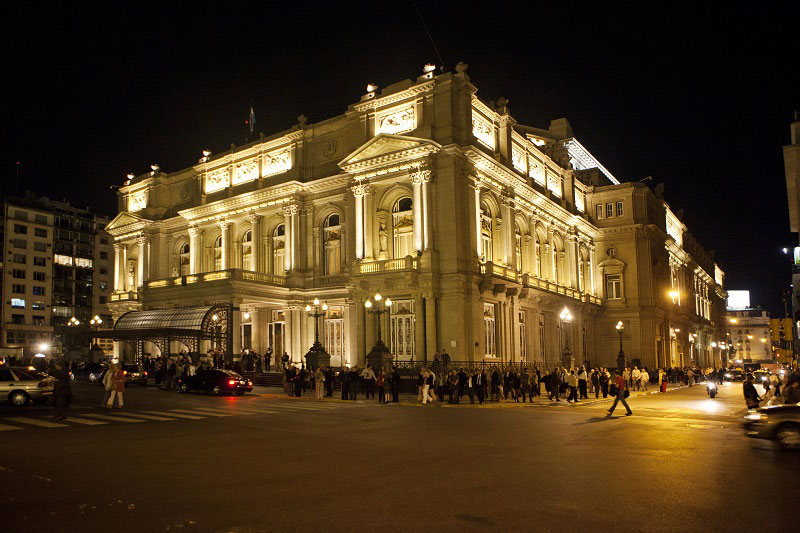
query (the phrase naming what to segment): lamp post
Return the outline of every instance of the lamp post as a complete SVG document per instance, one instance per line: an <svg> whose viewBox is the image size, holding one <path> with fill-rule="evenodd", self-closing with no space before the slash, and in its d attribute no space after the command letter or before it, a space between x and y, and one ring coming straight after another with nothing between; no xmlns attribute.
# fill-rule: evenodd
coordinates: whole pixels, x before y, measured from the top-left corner
<svg viewBox="0 0 800 533"><path fill-rule="evenodd" d="M90 325L94 328L95 334L93 338L93 344L92 349L97 349L97 332L101 323L103 322L99 315L95 315L90 321Z"/></svg>
<svg viewBox="0 0 800 533"><path fill-rule="evenodd" d="M618 332L619 336L619 351L617 359L617 364L620 374L625 370L626 364L625 355L623 350L622 341L624 326L623 322L620 320L615 326Z"/></svg>
<svg viewBox="0 0 800 533"><path fill-rule="evenodd" d="M565 341L562 356L562 364L567 368L574 368L574 360L569 347L569 333L568 326L572 319L571 313L567 307L565 307L560 314L559 317L563 325L564 337Z"/></svg>
<svg viewBox="0 0 800 533"><path fill-rule="evenodd" d="M328 308L327 303L320 304L320 300L315 297L313 301L313 306L307 303L305 310L308 316L314 319L314 323L315 341L305 356L307 369L311 370L325 366L326 367L330 365L330 356L327 352L324 347L319 341L319 333L318 322L319 318L326 317Z"/></svg>
<svg viewBox="0 0 800 533"><path fill-rule="evenodd" d="M72 316L67 323L67 327L72 328L77 328L81 323L79 319L78 319L74 316ZM73 335L70 335L70 347L74 346L75 342L75 338L73 333Z"/></svg>
<svg viewBox="0 0 800 533"><path fill-rule="evenodd" d="M377 322L377 340L367 356L368 363L375 369L390 365L392 361L392 355L389 349L383 342L381 336L381 329L380 325L381 315L389 312L392 304L391 298L383 299L382 295L378 292L371 299L367 299L364 304L367 313L375 315Z"/></svg>

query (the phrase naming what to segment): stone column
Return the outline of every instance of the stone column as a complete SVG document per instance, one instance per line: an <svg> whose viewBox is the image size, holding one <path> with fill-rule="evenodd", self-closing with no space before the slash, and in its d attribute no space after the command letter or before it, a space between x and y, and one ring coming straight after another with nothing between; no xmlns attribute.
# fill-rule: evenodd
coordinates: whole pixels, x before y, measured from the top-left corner
<svg viewBox="0 0 800 533"><path fill-rule="evenodd" d="M241 311L237 310L233 310L232 313L230 327L232 327L233 337L232 348L232 354L235 359L238 359L241 353L242 347L242 334ZM233 307L239 307L239 303L235 302Z"/></svg>
<svg viewBox="0 0 800 533"><path fill-rule="evenodd" d="M365 258L372 260L377 256L374 252L375 232L375 216L374 199L375 191L374 187L369 186L363 199L364 203L364 252Z"/></svg>
<svg viewBox="0 0 800 533"><path fill-rule="evenodd" d="M530 234L523 236L522 256L523 260L521 265L523 274L524 273L532 274L533 270L530 265L534 264L531 262L532 252L531 250L532 246L532 238Z"/></svg>
<svg viewBox="0 0 800 533"><path fill-rule="evenodd" d="M502 257L506 266L513 268L515 259L515 232L514 209L513 199L505 196L502 200L501 210L503 223L505 230L502 234L503 252Z"/></svg>
<svg viewBox="0 0 800 533"><path fill-rule="evenodd" d="M291 271L294 267L294 249L295 231L298 205L292 204L288 204L283 207L284 217L284 227L285 231L284 236L284 263L286 272Z"/></svg>
<svg viewBox="0 0 800 533"><path fill-rule="evenodd" d="M190 226L188 231L190 239L189 262L190 260L189 269L190 274L198 274L199 266L201 256L201 252L199 243L200 239L199 240L200 229L196 226Z"/></svg>
<svg viewBox="0 0 800 533"><path fill-rule="evenodd" d="M422 251L428 249L431 236L430 221L431 215L428 203L428 184L432 175L432 171L425 167L417 167L411 174L411 178L413 189L414 242L415 249Z"/></svg>
<svg viewBox="0 0 800 533"><path fill-rule="evenodd" d="M596 256L595 245L591 243L590 250L589 259L590 263L588 268L590 281L590 286L591 294L597 296L595 274Z"/></svg>
<svg viewBox="0 0 800 533"><path fill-rule="evenodd" d="M368 189L368 183L364 182L360 182L351 187L355 200L355 251L357 260L365 258L364 243L365 228L364 213L364 198Z"/></svg>
<svg viewBox="0 0 800 533"><path fill-rule="evenodd" d="M221 269L224 270L231 268L230 255L230 222L226 220L221 220L219 224L221 231Z"/></svg>
<svg viewBox="0 0 800 533"><path fill-rule="evenodd" d="M252 214L247 217L251 225L251 266L253 271L257 272L261 272L260 260L261 262L261 248L262 244L261 229L261 216L256 214ZM253 319L257 318L254 313ZM260 350L259 353L263 353Z"/></svg>
<svg viewBox="0 0 800 533"><path fill-rule="evenodd" d="M114 291L122 291L124 288L124 282L121 273L123 270L122 247L119 242L114 242L113 246L115 254L114 265ZM116 348L116 342L115 345Z"/></svg>
<svg viewBox="0 0 800 533"><path fill-rule="evenodd" d="M474 218L476 234L476 250L478 257L482 257L482 221L480 205L480 182L476 179L473 186L474 192L475 209L474 210Z"/></svg>
<svg viewBox="0 0 800 533"><path fill-rule="evenodd" d="M417 178L417 172L412 173L413 203L413 238L415 251L423 251L423 212L421 188L423 184Z"/></svg>
<svg viewBox="0 0 800 533"><path fill-rule="evenodd" d="M148 271L147 266L149 258L147 257L149 249L149 239L145 236L140 236L137 240L138 249L137 270L137 283L138 287L142 287L146 280Z"/></svg>
<svg viewBox="0 0 800 533"><path fill-rule="evenodd" d="M128 286L128 266L127 245L123 243L122 254L122 260L121 275L122 277L121 282L122 290L126 292L134 288Z"/></svg>
<svg viewBox="0 0 800 533"><path fill-rule="evenodd" d="M557 283L556 269L557 255L554 245L554 230L553 225L549 226L547 231L548 239L547 247L548 259L548 279Z"/></svg>
<svg viewBox="0 0 800 533"><path fill-rule="evenodd" d="M577 239L575 235L569 234L566 237L566 266L569 276L568 275L569 286L576 289L578 288L578 258Z"/></svg>

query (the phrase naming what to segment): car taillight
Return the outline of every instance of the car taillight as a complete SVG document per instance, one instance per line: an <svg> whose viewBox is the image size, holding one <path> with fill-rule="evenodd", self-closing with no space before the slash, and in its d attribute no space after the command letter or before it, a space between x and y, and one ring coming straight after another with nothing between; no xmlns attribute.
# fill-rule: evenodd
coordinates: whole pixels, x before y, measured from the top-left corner
<svg viewBox="0 0 800 533"><path fill-rule="evenodd" d="M146 371L142 374L145 376L149 375L148 374Z"/></svg>
<svg viewBox="0 0 800 533"><path fill-rule="evenodd" d="M247 383L248 386L252 386L253 382L252 384L252 381L248 380Z"/></svg>
<svg viewBox="0 0 800 533"><path fill-rule="evenodd" d="M229 380L228 383L230 385L235 385L236 381L235 383L235 380Z"/></svg>
<svg viewBox="0 0 800 533"><path fill-rule="evenodd" d="M123 375L127 375L129 373L127 371L123 371Z"/></svg>

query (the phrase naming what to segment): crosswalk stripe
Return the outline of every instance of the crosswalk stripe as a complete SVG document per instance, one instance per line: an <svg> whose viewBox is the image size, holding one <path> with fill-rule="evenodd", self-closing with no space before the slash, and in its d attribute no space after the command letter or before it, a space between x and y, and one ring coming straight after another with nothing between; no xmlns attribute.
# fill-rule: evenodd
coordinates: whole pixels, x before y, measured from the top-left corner
<svg viewBox="0 0 800 533"><path fill-rule="evenodd" d="M127 415L135 417L142 418L147 420L164 421L173 421L176 419L171 417L163 416L159 416L148 414L142 414L138 412L126 412Z"/></svg>
<svg viewBox="0 0 800 533"><path fill-rule="evenodd" d="M45 421L31 418L21 417L10 417L3 420L9 421L32 425L36 426L49 428L64 427L68 427L68 425Z"/></svg>
<svg viewBox="0 0 800 533"><path fill-rule="evenodd" d="M66 421L73 422L78 424L87 425L104 425L108 423L96 420L92 420L83 418L73 417L69 416Z"/></svg>
<svg viewBox="0 0 800 533"><path fill-rule="evenodd" d="M146 413L151 413L157 415L164 415L184 419L199 420L205 418L204 416L199 416L177 413L173 412L167 413L160 411L142 411Z"/></svg>
<svg viewBox="0 0 800 533"><path fill-rule="evenodd" d="M313 411L328 410L320 406L310 406L292 405L288 405L274 404L269 407L290 411Z"/></svg>
<svg viewBox="0 0 800 533"><path fill-rule="evenodd" d="M197 410L206 411L214 413L219 413L217 412L226 413L244 415L249 415L260 414L260 411L249 409L242 409L234 407L228 408L206 408L198 407Z"/></svg>
<svg viewBox="0 0 800 533"><path fill-rule="evenodd" d="M114 416L98 414L90 413L85 413L82 415L93 418L97 418L101 420L115 421L128 422L144 422L144 420L122 416Z"/></svg>
<svg viewBox="0 0 800 533"><path fill-rule="evenodd" d="M202 411L195 409L174 409L169 412L184 413L195 414L199 414L207 416L232 416L231 414L217 413L212 412L208 411Z"/></svg>
<svg viewBox="0 0 800 533"><path fill-rule="evenodd" d="M22 429L24 429L19 427L6 425L4 424L0 424L0 431L18 430Z"/></svg>

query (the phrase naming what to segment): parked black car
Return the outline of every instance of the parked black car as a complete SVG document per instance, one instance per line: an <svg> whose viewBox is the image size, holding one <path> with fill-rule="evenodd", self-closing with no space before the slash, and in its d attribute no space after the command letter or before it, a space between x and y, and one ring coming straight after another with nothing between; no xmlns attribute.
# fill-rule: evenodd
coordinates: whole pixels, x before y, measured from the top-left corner
<svg viewBox="0 0 800 533"><path fill-rule="evenodd" d="M179 390L185 393L195 390L197 391L210 392L215 395L224 394L226 393L231 394L242 395L246 392L252 391L253 383L232 370L212 369L201 369L193 376L182 376L178 378L177 382Z"/></svg>
<svg viewBox="0 0 800 533"><path fill-rule="evenodd" d="M148 374L139 364L123 364L122 369L125 375L126 381L125 380L126 386L133 385L138 385L145 387L148 380Z"/></svg>
<svg viewBox="0 0 800 533"><path fill-rule="evenodd" d="M107 370L108 366L106 363L85 362L79 364L78 368L75 372L76 379L81 380L87 380L93 383L102 383L102 378Z"/></svg>

